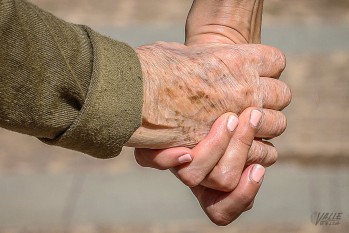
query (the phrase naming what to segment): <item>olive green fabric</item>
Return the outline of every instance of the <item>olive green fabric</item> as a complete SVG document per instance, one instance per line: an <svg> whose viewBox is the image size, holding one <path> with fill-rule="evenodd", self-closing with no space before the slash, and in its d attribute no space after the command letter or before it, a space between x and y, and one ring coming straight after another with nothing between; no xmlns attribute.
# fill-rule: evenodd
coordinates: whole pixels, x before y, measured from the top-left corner
<svg viewBox="0 0 349 233"><path fill-rule="evenodd" d="M134 50L126 44L118 42L97 33L85 26L71 24L57 18L26 1L20 0L0 0L0 127L34 136L47 143L79 151L100 158L106 158L113 157L119 154L123 145L141 124L141 116L143 96L143 88L140 62Z"/></svg>

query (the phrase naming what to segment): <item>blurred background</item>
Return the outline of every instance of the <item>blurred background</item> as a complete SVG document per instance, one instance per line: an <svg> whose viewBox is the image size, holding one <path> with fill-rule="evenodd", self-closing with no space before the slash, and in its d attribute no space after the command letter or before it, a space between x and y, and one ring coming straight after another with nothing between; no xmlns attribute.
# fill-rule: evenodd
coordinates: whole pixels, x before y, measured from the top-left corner
<svg viewBox="0 0 349 233"><path fill-rule="evenodd" d="M126 148L119 157L109 160L98 160L85 155L63 149L46 146L34 138L0 129L0 233L72 232L76 233L143 232L193 233L198 232L293 232L349 232L349 0L265 0L262 42L282 49L287 54L288 64L282 79L292 87L294 98L292 104L286 111L289 121L289 128L282 137L274 141L280 152L278 163L268 169L262 188L258 195L253 209L243 215L229 227L215 227L204 215L191 192L167 171L162 172L138 167L134 160L132 149ZM31 0L37 5L68 21L87 25L102 33L135 46L154 42L159 40L183 42L185 20L192 0L97 0ZM314 213L333 213L343 213L339 224L334 226L315 225L311 220Z"/></svg>

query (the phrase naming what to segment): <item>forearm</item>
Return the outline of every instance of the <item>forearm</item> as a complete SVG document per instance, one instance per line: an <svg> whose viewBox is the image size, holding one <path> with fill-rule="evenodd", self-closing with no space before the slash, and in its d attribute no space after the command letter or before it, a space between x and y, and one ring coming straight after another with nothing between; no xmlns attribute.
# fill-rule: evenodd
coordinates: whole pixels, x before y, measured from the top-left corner
<svg viewBox="0 0 349 233"><path fill-rule="evenodd" d="M0 0L0 92L2 96L0 100L0 126L15 131L35 136L50 144L57 145L80 151L98 157L111 157L117 155L122 146L139 126L141 116L143 87L141 77L141 70L138 59L133 49L126 45L102 36L86 27L67 23L25 1L15 0Z"/></svg>

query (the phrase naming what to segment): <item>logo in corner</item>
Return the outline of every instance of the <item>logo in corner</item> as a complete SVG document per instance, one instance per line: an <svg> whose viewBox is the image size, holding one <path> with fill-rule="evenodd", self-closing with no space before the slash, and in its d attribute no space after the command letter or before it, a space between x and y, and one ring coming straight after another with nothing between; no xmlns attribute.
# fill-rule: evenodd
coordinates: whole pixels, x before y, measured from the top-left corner
<svg viewBox="0 0 349 233"><path fill-rule="evenodd" d="M323 226L339 225L342 218L343 213L341 212L314 212L311 217L311 222L316 226L320 225Z"/></svg>

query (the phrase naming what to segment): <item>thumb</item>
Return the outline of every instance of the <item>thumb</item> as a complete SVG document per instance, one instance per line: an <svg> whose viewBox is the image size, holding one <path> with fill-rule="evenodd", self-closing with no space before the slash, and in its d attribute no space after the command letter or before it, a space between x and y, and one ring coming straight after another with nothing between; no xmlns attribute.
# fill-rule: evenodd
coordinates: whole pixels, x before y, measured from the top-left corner
<svg viewBox="0 0 349 233"><path fill-rule="evenodd" d="M186 26L186 40L185 44L189 45L205 43L226 43L230 44L253 43L260 43L261 39L261 29L263 5L263 0L223 0L219 1L207 0L194 0L194 1L188 16Z"/></svg>

